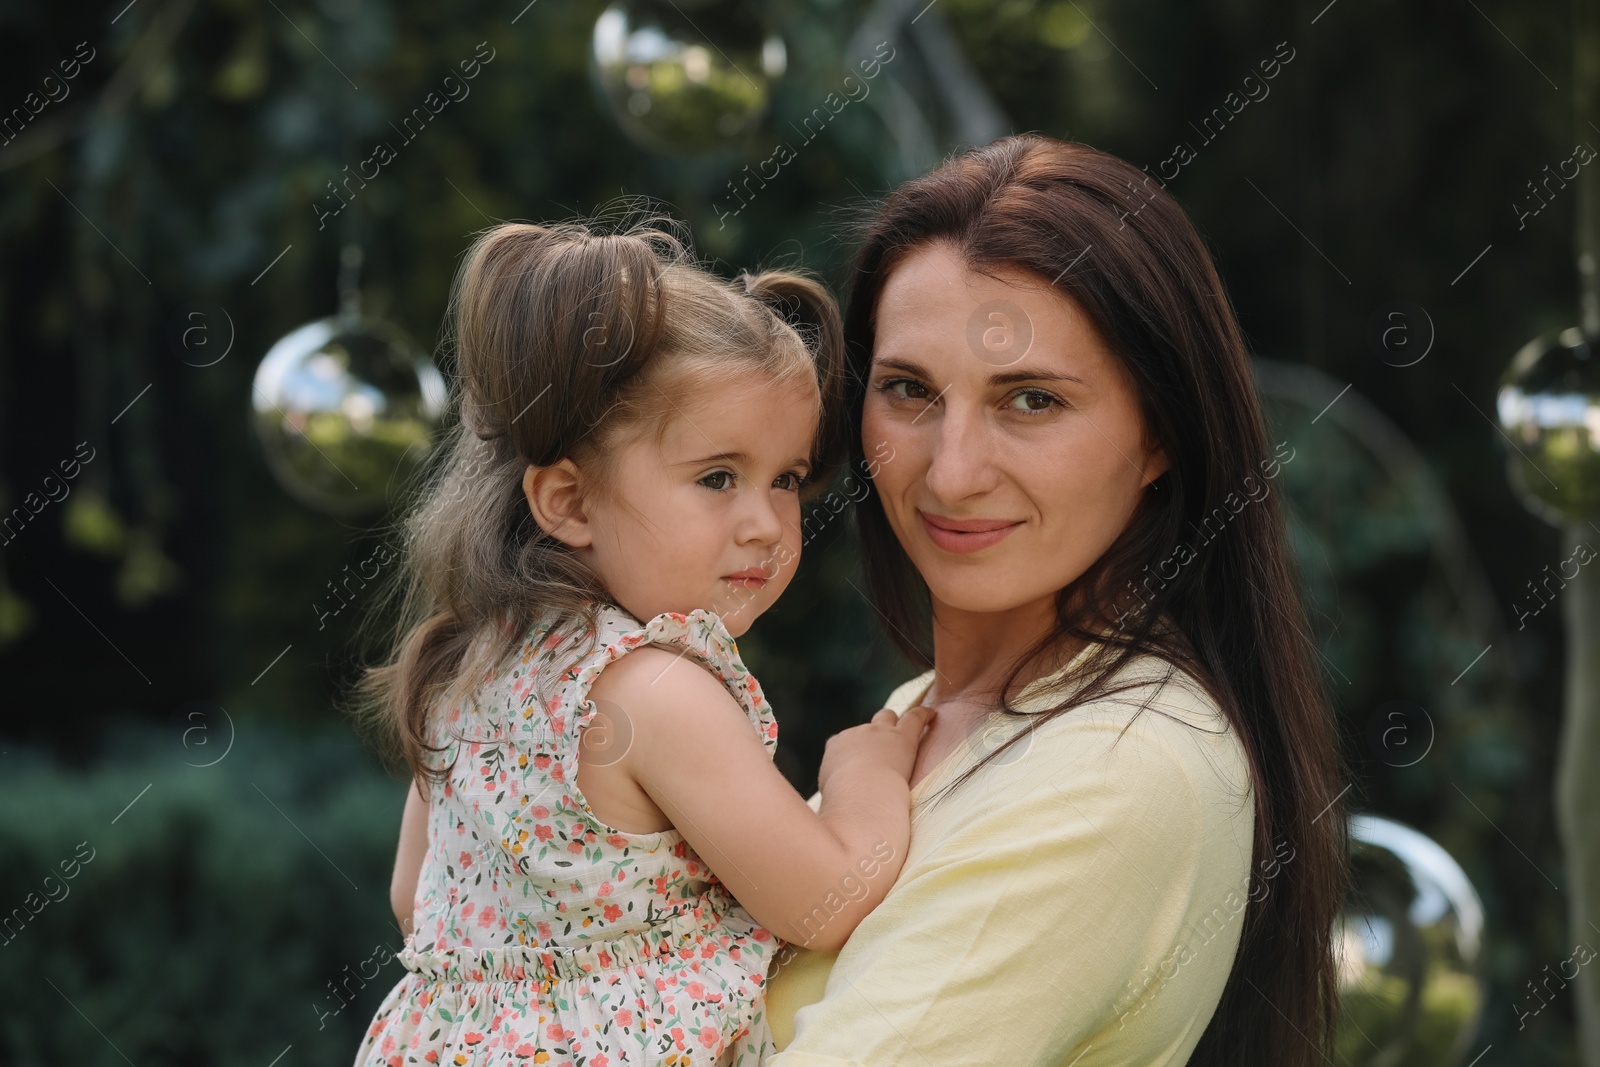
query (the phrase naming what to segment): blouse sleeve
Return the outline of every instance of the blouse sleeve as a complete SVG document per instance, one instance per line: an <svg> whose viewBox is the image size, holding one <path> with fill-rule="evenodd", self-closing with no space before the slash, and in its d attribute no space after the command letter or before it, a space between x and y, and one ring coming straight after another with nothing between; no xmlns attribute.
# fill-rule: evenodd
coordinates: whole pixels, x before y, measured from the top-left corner
<svg viewBox="0 0 1600 1067"><path fill-rule="evenodd" d="M763 1067L989 1067L1060 1067L1101 1044L1083 1063L1167 1062L1163 1053L1203 1031L1231 965L1240 921L1203 945L1190 926L1249 876L1249 827L1251 806L1213 766L1202 741L1179 736L1192 729L1148 710L1111 746L1126 718L1065 715L1038 732L1023 757L967 784L980 792L958 791L943 803L963 806L955 830L910 863L883 902L860 925L834 961L822 1000L797 1010L794 1040ZM1150 997L1171 998L1162 1011L1138 1018ZM1156 1022L1177 1017L1178 1033L1160 1033Z"/></svg>

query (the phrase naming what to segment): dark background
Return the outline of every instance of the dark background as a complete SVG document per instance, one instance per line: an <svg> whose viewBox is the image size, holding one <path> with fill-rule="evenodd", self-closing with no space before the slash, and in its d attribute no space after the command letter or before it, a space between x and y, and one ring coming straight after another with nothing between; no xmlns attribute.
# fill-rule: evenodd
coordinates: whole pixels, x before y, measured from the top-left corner
<svg viewBox="0 0 1600 1067"><path fill-rule="evenodd" d="M1556 530L1528 514L1509 485L1493 400L1512 353L1538 333L1577 323L1572 187L1518 229L1527 185L1574 151L1571 8L1500 0L1341 0L1290 5L1252 0L947 0L891 34L896 59L723 228L728 183L770 154L849 72L850 40L872 13L854 0L745 3L787 41L788 65L760 127L735 144L697 156L645 150L625 135L594 84L589 41L603 4L304 0L119 0L110 5L0 5L0 109L16 106L85 41L95 57L0 153L0 509L8 514L85 441L95 451L64 501L50 504L0 550L0 908L13 909L85 839L96 857L0 954L0 1061L231 1063L343 1062L399 969L392 961L346 1012L313 1029L326 982L393 931L386 890L404 792L334 709L358 659L352 610L318 627L324 584L370 554L385 516L339 520L296 503L270 476L248 418L251 376L275 339L336 309L341 223L319 231L312 204L400 117L486 40L496 58L356 199L362 309L435 346L450 278L473 233L501 219L564 219L626 194L659 197L724 271L798 262L845 289L849 221L868 202L986 129L1079 139L1154 170L1185 140L1198 152L1168 184L1210 244L1263 374L1275 434L1298 450L1282 479L1354 777L1350 805L1413 825L1448 848L1485 899L1490 997L1472 1053L1493 1064L1574 1064L1570 994L1519 1029L1512 1006L1527 981L1571 954L1550 796L1564 653L1557 610L1518 626L1512 603L1564 553ZM849 521L834 521L812 545L787 596L740 643L781 720L780 768L808 795L826 736L867 716L907 676L858 591ZM1372 325L1398 300L1425 309L1433 344L1420 363L1395 368L1369 342ZM1260 64L1294 56L1209 144L1192 129ZM207 367L173 337L193 308L231 326L230 354ZM1398 757L1383 736L1390 701L1403 701L1426 758ZM892 84L927 122L919 133L885 106Z"/></svg>

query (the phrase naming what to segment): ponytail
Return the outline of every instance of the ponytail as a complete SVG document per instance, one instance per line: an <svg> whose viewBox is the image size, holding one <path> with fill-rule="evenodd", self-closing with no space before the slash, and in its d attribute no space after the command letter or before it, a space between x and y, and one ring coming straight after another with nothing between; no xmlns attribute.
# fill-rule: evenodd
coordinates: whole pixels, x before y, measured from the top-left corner
<svg viewBox="0 0 1600 1067"><path fill-rule="evenodd" d="M818 387L822 397L822 421L811 460L811 473L807 480L807 497L822 490L841 464L848 442L845 388L845 361L842 319L837 303L827 288L810 276L791 270L770 270L739 275L746 293L767 306L779 320L799 335L815 362Z"/></svg>

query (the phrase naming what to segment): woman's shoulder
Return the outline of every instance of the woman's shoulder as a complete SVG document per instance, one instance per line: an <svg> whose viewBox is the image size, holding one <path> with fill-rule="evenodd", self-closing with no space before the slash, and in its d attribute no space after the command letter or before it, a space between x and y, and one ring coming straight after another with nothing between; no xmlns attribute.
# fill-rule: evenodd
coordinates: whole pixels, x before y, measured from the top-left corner
<svg viewBox="0 0 1600 1067"><path fill-rule="evenodd" d="M1239 805L1248 812L1253 791L1247 750L1241 737L1210 688L1194 673L1151 652L1136 653L1114 670L1096 695L1042 722L1029 721L1075 697L1087 680L1073 672L1090 668L1096 646L1087 646L1062 669L1028 685L1010 703L1016 714L993 713L990 722L980 729L982 746L971 762L1030 726L1029 734L985 767L983 792L1001 803L1005 796L1025 796L1037 783L1032 778L1095 773L1114 766L1120 787L1132 785L1175 804ZM937 673L931 668L893 688L882 704L902 715L925 696Z"/></svg>
<svg viewBox="0 0 1600 1067"><path fill-rule="evenodd" d="M1133 655L1110 675L1098 693L1058 714L1044 716L1077 696L1088 679L1072 677L1064 671L1026 687L1009 714L995 712L982 731L982 750L973 754L973 763L1020 732L1028 734L989 762L982 786L974 791L1000 804L1030 795L1043 784L1092 779L1114 781L1116 789L1139 792L1169 807L1199 806L1251 810L1252 788L1248 754L1242 739L1216 698L1196 675L1152 653ZM886 703L901 713L923 695L935 672L930 671L895 688ZM1084 667L1088 657L1079 657L1069 666Z"/></svg>
<svg viewBox="0 0 1600 1067"><path fill-rule="evenodd" d="M1176 805L1191 803L1216 808L1237 806L1237 812L1248 820L1253 806L1249 756L1242 737L1209 687L1197 675L1157 655L1146 653L1131 658L1108 679L1105 691L1043 725L1033 743L1040 756L1039 766L1097 774L1110 769L1121 787L1133 784Z"/></svg>
<svg viewBox="0 0 1600 1067"><path fill-rule="evenodd" d="M1103 688L1110 691L1090 698L1055 721L1067 726L1090 719L1097 723L1136 719L1141 708L1151 708L1166 716L1168 722L1220 734L1232 733L1231 723L1211 691L1194 674L1150 652L1133 656L1110 675ZM1013 709L1035 715L1059 705L1079 689L1083 679L1074 680L1067 672L1087 661L1082 654L1056 675L1030 683L1012 701ZM925 696L934 679L936 671L931 668L893 688L881 705L902 714ZM1067 723L1076 714L1077 722Z"/></svg>
<svg viewBox="0 0 1600 1067"><path fill-rule="evenodd" d="M1144 652L1131 657L1111 674L1106 683L1105 692L1086 701L1083 706L1107 717L1142 718L1144 709L1155 710L1170 723L1204 731L1223 733L1232 731L1230 720L1209 686L1192 671L1152 652Z"/></svg>

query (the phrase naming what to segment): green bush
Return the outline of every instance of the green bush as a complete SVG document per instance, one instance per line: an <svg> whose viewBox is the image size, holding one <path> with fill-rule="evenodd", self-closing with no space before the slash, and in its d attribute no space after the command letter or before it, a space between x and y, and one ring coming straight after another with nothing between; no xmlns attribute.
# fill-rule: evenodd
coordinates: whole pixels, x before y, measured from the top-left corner
<svg viewBox="0 0 1600 1067"><path fill-rule="evenodd" d="M127 728L104 740L105 758L87 767L67 766L40 752L10 747L0 788L0 906L8 920L0 937L0 1061L13 1067L150 1064L264 1067L292 1046L283 1063L347 1064L378 1004L405 972L392 953L402 942L387 896L405 790L345 731L296 735L261 722L240 722L228 754L214 722L209 745L185 747L180 732ZM330 989L342 981L351 993L349 1006L341 1007Z"/></svg>

